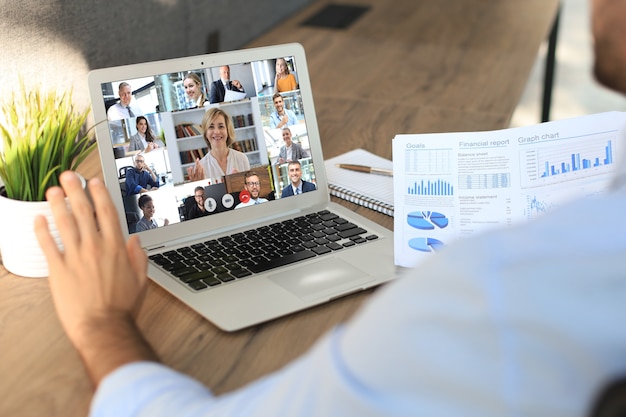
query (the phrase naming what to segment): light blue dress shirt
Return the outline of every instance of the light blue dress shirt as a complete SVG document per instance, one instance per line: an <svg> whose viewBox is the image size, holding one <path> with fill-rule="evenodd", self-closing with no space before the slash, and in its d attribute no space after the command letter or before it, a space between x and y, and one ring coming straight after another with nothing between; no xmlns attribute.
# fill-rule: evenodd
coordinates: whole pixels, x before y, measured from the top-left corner
<svg viewBox="0 0 626 417"><path fill-rule="evenodd" d="M289 126L294 125L298 123L298 120L296 114L291 110L285 108L284 111L288 117L288 121L286 126ZM282 119L282 116L278 115L277 111L275 111L270 114L270 125L272 129L277 127L278 123L279 125Z"/></svg>
<svg viewBox="0 0 626 417"><path fill-rule="evenodd" d="M135 363L124 366L106 377L93 399L92 416L359 416L492 417L515 416L551 417L558 416L584 417L598 389L608 380L626 371L626 334L619 326L626 314L626 192L615 192L593 199L575 202L526 224L504 230L494 231L450 245L416 268L379 290L349 323L328 333L305 355L279 371L237 391L217 397L193 379L155 363Z"/></svg>

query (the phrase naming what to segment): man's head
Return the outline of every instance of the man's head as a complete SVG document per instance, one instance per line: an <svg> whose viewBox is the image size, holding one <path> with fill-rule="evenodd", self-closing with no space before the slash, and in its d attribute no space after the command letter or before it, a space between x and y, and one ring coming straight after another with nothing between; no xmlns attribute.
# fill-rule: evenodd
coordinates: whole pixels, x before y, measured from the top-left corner
<svg viewBox="0 0 626 417"><path fill-rule="evenodd" d="M273 97L273 103L277 112L282 113L284 109L283 97L280 93L276 93Z"/></svg>
<svg viewBox="0 0 626 417"><path fill-rule="evenodd" d="M231 80L230 79L230 71L229 66L225 65L227 66L221 66L220 69L220 78L225 81Z"/></svg>
<svg viewBox="0 0 626 417"><path fill-rule="evenodd" d="M204 207L204 203L206 198L204 187L198 186L197 186L194 191L194 198L196 202L199 207Z"/></svg>
<svg viewBox="0 0 626 417"><path fill-rule="evenodd" d="M145 162L144 155L140 154L139 154L134 157L135 168L140 171L144 168L145 164Z"/></svg>
<svg viewBox="0 0 626 417"><path fill-rule="evenodd" d="M592 0L591 20L594 43L594 53L595 57L594 68L594 73L597 80L606 86L626 94L626 2L618 0Z"/></svg>
<svg viewBox="0 0 626 417"><path fill-rule="evenodd" d="M252 199L258 199L260 195L260 180L258 175L253 171L247 171L244 176L244 187L250 194Z"/></svg>
<svg viewBox="0 0 626 417"><path fill-rule="evenodd" d="M297 161L293 161L289 162L288 167L288 174L290 179L293 186L298 186L302 177L301 166L300 162L296 160Z"/></svg>
<svg viewBox="0 0 626 417"><path fill-rule="evenodd" d="M292 145L292 135L291 130L287 127L283 127L282 131L282 135L283 141L284 141L286 146L289 147Z"/></svg>
<svg viewBox="0 0 626 417"><path fill-rule="evenodd" d="M118 92L120 99L120 103L125 107L126 107L130 104L132 96L132 91L131 87L128 83L124 82L122 82L119 86Z"/></svg>

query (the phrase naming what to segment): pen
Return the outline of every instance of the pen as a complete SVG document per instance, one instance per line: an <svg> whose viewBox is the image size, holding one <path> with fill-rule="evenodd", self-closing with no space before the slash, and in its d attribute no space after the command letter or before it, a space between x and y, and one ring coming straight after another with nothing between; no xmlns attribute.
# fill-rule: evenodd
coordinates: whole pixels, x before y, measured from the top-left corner
<svg viewBox="0 0 626 417"><path fill-rule="evenodd" d="M350 170L367 173L383 175L388 176L393 176L393 171L388 169L378 168L361 165L351 164L337 164L337 167L344 169Z"/></svg>

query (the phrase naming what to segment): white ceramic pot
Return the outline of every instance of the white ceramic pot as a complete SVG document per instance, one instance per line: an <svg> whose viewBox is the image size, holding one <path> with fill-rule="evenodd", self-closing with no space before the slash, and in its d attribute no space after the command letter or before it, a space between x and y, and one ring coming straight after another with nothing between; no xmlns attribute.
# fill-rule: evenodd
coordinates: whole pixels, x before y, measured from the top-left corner
<svg viewBox="0 0 626 417"><path fill-rule="evenodd" d="M50 230L57 243L61 248L61 241L55 225L51 210L48 201L32 202L15 200L0 196L0 251L4 267L10 272L17 275L35 278L49 276L47 262L34 233L34 220L37 215L44 215L48 220Z"/></svg>
<svg viewBox="0 0 626 417"><path fill-rule="evenodd" d="M61 251L63 247L48 201L33 202L10 199L0 194L0 251L2 263L9 272L25 277L36 278L47 277L49 273L47 261L38 243L34 230L34 220L37 215L44 215L47 219L50 232ZM84 189L87 181L78 173ZM69 203L66 197L66 202Z"/></svg>

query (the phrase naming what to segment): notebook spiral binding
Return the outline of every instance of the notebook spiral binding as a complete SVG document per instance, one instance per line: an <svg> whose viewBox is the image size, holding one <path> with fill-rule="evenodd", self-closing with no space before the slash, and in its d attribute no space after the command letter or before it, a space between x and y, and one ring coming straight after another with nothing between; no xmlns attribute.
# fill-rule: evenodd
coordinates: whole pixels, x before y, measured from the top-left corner
<svg viewBox="0 0 626 417"><path fill-rule="evenodd" d="M392 217L394 216L394 206L370 197L366 196L345 188L332 184L328 185L330 194L334 196L364 207L371 209Z"/></svg>

